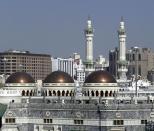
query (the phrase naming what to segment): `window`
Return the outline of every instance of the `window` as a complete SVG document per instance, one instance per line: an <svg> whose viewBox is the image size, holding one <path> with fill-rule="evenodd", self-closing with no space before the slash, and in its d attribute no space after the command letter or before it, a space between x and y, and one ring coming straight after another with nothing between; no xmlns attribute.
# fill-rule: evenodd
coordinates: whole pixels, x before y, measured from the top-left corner
<svg viewBox="0 0 154 131"><path fill-rule="evenodd" d="M74 124L78 124L83 125L83 120L74 120Z"/></svg>
<svg viewBox="0 0 154 131"><path fill-rule="evenodd" d="M138 60L141 61L141 54L138 54Z"/></svg>
<svg viewBox="0 0 154 131"><path fill-rule="evenodd" d="M6 118L5 121L5 123L15 123L15 118Z"/></svg>
<svg viewBox="0 0 154 131"><path fill-rule="evenodd" d="M12 60L12 62L16 62L16 60Z"/></svg>
<svg viewBox="0 0 154 131"><path fill-rule="evenodd" d="M135 74L135 67L132 67L133 71L133 74Z"/></svg>
<svg viewBox="0 0 154 131"><path fill-rule="evenodd" d="M113 59L111 53L109 56L109 60L112 61Z"/></svg>
<svg viewBox="0 0 154 131"><path fill-rule="evenodd" d="M147 124L147 120L141 120L141 124Z"/></svg>
<svg viewBox="0 0 154 131"><path fill-rule="evenodd" d="M124 125L124 120L114 120L113 123L113 125Z"/></svg>
<svg viewBox="0 0 154 131"><path fill-rule="evenodd" d="M132 58L134 62L135 60L135 54L133 54L133 58Z"/></svg>
<svg viewBox="0 0 154 131"><path fill-rule="evenodd" d="M44 123L52 123L52 119L44 119Z"/></svg>
<svg viewBox="0 0 154 131"><path fill-rule="evenodd" d="M139 65L138 68L138 73L141 77L141 65Z"/></svg>

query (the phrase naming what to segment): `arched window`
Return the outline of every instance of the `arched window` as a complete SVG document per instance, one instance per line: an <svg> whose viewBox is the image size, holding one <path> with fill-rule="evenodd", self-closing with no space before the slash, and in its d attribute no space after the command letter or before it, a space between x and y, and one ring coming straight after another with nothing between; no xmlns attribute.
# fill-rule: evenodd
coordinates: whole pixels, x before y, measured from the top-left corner
<svg viewBox="0 0 154 131"><path fill-rule="evenodd" d="M105 91L105 97L108 97L108 91Z"/></svg>
<svg viewBox="0 0 154 131"><path fill-rule="evenodd" d="M69 92L67 89L66 96L68 96Z"/></svg>
<svg viewBox="0 0 154 131"><path fill-rule="evenodd" d="M63 89L62 94L62 96L65 96L65 91Z"/></svg>
<svg viewBox="0 0 154 131"><path fill-rule="evenodd" d="M56 96L56 92L54 90L53 92L54 96Z"/></svg>
<svg viewBox="0 0 154 131"><path fill-rule="evenodd" d="M34 95L33 94L32 89L30 92L30 96Z"/></svg>
<svg viewBox="0 0 154 131"><path fill-rule="evenodd" d="M61 95L61 94L59 90L57 92L58 97L59 96Z"/></svg>
<svg viewBox="0 0 154 131"><path fill-rule="evenodd" d="M71 90L70 95L71 96L73 96L73 92Z"/></svg>
<svg viewBox="0 0 154 131"><path fill-rule="evenodd" d="M91 91L91 95L94 96L94 91Z"/></svg>
<svg viewBox="0 0 154 131"><path fill-rule="evenodd" d="M49 96L52 96L52 94L50 90L49 91Z"/></svg>
<svg viewBox="0 0 154 131"><path fill-rule="evenodd" d="M113 95L114 98L116 96L116 92L114 90Z"/></svg>
<svg viewBox="0 0 154 131"><path fill-rule="evenodd" d="M26 93L26 96L29 96L29 89Z"/></svg>
<svg viewBox="0 0 154 131"><path fill-rule="evenodd" d="M88 90L88 97L90 93L89 92Z"/></svg>
<svg viewBox="0 0 154 131"><path fill-rule="evenodd" d="M100 93L101 97L105 96L104 95L104 92L102 90Z"/></svg>
<svg viewBox="0 0 154 131"><path fill-rule="evenodd" d="M113 93L111 92L113 91L110 91L109 96L111 97Z"/></svg>
<svg viewBox="0 0 154 131"><path fill-rule="evenodd" d="M96 92L96 96L99 96L99 92L97 90Z"/></svg>
<svg viewBox="0 0 154 131"><path fill-rule="evenodd" d="M22 91L22 96L25 96L25 90Z"/></svg>

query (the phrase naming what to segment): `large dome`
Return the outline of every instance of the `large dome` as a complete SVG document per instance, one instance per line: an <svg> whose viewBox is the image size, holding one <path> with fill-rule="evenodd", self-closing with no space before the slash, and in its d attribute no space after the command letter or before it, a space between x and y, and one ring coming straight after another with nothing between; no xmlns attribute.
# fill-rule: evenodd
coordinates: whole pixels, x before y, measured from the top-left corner
<svg viewBox="0 0 154 131"><path fill-rule="evenodd" d="M62 71L56 71L54 72L53 72L46 77L43 83L74 83L74 80L73 79L69 74Z"/></svg>
<svg viewBox="0 0 154 131"><path fill-rule="evenodd" d="M24 72L17 72L12 74L7 78L6 83L35 83L35 81L28 73Z"/></svg>
<svg viewBox="0 0 154 131"><path fill-rule="evenodd" d="M84 83L116 83L116 80L115 79L109 72L100 70L99 71L95 71L90 74L86 79Z"/></svg>

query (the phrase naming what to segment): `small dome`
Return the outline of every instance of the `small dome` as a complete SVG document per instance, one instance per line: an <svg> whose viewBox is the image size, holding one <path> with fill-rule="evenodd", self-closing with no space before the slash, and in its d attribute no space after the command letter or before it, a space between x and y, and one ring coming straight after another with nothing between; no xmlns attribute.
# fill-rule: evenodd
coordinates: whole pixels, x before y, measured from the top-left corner
<svg viewBox="0 0 154 131"><path fill-rule="evenodd" d="M35 81L28 73L24 72L17 72L12 74L7 78L6 83L35 83Z"/></svg>
<svg viewBox="0 0 154 131"><path fill-rule="evenodd" d="M54 72L53 72L46 77L43 83L74 83L74 80L73 79L69 74L62 71L56 71Z"/></svg>
<svg viewBox="0 0 154 131"><path fill-rule="evenodd" d="M95 71L90 74L86 79L84 83L117 83L115 79L109 72L100 70L99 71Z"/></svg>

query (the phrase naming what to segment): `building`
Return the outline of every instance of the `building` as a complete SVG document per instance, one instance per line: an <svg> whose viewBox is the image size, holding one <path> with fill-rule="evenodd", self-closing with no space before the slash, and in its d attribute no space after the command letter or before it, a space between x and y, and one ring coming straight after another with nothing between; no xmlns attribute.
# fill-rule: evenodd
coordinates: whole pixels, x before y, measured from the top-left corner
<svg viewBox="0 0 154 131"><path fill-rule="evenodd" d="M109 66L109 61L105 59L105 56L104 58L101 54L96 60L95 65L94 63L95 69L96 70L107 70Z"/></svg>
<svg viewBox="0 0 154 131"><path fill-rule="evenodd" d="M153 86L154 84L154 67L152 70L148 71L148 73L147 77L149 81L150 81Z"/></svg>
<svg viewBox="0 0 154 131"><path fill-rule="evenodd" d="M10 75L11 74L17 72L23 71L29 73L35 80L39 80L39 79L43 80L46 76L47 75L51 72L51 56L46 54L37 54L31 53L28 51L24 51L8 50L10 51L2 52L0 54L0 74Z"/></svg>
<svg viewBox="0 0 154 131"><path fill-rule="evenodd" d="M57 71L63 71L67 73L72 77L78 82L81 84L84 82L85 78L85 67L82 62L82 58L81 60L80 57L78 54L74 54L73 58L54 58L50 59L52 60L52 72Z"/></svg>
<svg viewBox="0 0 154 131"><path fill-rule="evenodd" d="M118 59L119 54L119 50L117 47L114 49L109 51L109 71L117 80L118 78L118 61L119 57Z"/></svg>
<svg viewBox="0 0 154 131"><path fill-rule="evenodd" d="M76 61L81 59L80 54L77 53L73 53L73 54L72 58Z"/></svg>
<svg viewBox="0 0 154 131"><path fill-rule="evenodd" d="M77 81L78 82L80 83L78 84L83 84L85 80L85 76L86 78L85 73L86 75L85 70L85 66L82 61L81 58L80 60L75 62L75 78Z"/></svg>
<svg viewBox="0 0 154 131"><path fill-rule="evenodd" d="M126 59L128 63L127 69L128 67L127 77L130 78L133 76L135 76L135 73L145 79L147 79L148 72L152 70L154 66L154 52L149 48L145 48L137 47L139 48L133 47L131 49L127 50L126 57ZM114 75L115 76L119 75L118 74L118 57L119 51L116 47L114 50L110 50L109 55L109 69L110 73ZM137 69L137 73L136 71Z"/></svg>
<svg viewBox="0 0 154 131"><path fill-rule="evenodd" d="M75 67L75 62L73 58L51 58L52 64L52 72L55 71L59 71L57 70L62 71L63 71L69 74L73 77L74 77L75 73L75 69L74 65Z"/></svg>
<svg viewBox="0 0 154 131"><path fill-rule="evenodd" d="M154 119L154 108L153 106L154 90L149 90L144 91L140 92L139 97L136 98L134 92L120 92L117 83L115 79L111 74L106 71L96 71L91 73L86 79L82 87L82 95L77 97L75 88L76 88L73 78L67 73L60 71L56 71L49 74L44 80L40 87L32 77L28 74L24 72L20 72L14 73L8 77L6 81L5 86L0 89L0 96L1 102L0 106L1 126L1 131L153 131L154 127L153 123ZM149 91L150 91L151 97L148 97Z"/></svg>
<svg viewBox="0 0 154 131"><path fill-rule="evenodd" d="M138 73L136 74L142 77L142 78L147 79L148 72L152 70L154 67L154 52L149 48L140 48L132 47L129 51L128 49L127 58L128 62L129 60L128 73L127 71L128 76L131 76L135 74L136 71Z"/></svg>

